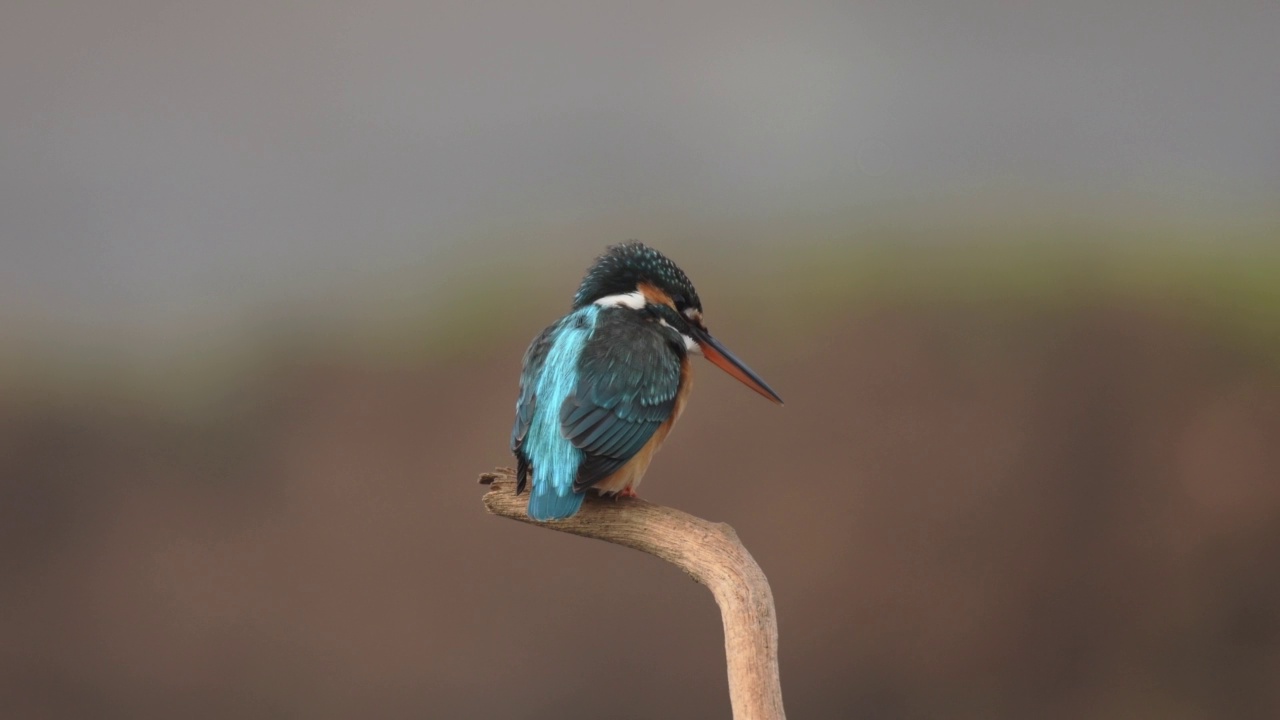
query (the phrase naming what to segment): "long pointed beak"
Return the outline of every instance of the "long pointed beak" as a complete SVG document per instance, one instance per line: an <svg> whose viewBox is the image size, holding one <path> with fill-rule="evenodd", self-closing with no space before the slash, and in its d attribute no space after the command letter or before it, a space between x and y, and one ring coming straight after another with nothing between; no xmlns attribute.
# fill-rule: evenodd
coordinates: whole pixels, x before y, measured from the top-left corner
<svg viewBox="0 0 1280 720"><path fill-rule="evenodd" d="M703 329L695 327L692 328L695 339L707 360L714 364L758 393L781 406L784 402L768 384L717 340Z"/></svg>

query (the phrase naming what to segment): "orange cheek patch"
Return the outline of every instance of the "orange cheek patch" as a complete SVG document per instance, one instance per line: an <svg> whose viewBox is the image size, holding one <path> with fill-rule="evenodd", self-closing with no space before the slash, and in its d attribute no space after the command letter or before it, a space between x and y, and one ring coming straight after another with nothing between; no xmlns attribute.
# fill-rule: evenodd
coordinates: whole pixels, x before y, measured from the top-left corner
<svg viewBox="0 0 1280 720"><path fill-rule="evenodd" d="M674 303L671 297L663 291L652 284L644 283L639 283L638 288L649 304L664 305L675 309Z"/></svg>

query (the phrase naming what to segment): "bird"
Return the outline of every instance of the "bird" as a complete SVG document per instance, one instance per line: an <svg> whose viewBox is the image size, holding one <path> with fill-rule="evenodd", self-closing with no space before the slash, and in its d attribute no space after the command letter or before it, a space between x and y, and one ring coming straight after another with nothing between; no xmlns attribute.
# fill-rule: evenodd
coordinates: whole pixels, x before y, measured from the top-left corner
<svg viewBox="0 0 1280 720"><path fill-rule="evenodd" d="M638 241L609 246L587 270L574 296L571 311L536 335L524 355L510 445L516 460L517 496L531 484L527 514L536 521L563 520L577 514L589 489L613 497L633 497L656 452L683 411L691 387L692 355L700 355L766 398L781 406L782 400L768 384L709 333L703 319L703 304L687 275L664 254Z"/></svg>

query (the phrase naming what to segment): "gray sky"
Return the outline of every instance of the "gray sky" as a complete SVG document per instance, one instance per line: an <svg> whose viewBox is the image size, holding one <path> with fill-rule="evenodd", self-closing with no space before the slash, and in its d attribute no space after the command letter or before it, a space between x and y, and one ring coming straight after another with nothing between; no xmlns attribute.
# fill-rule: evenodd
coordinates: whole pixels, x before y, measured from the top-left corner
<svg viewBox="0 0 1280 720"><path fill-rule="evenodd" d="M484 238L553 242L555 229L600 233L599 244L634 237L655 241L686 228L740 227L779 218L845 217L862 203L979 188L1145 193L1213 202L1280 194L1280 1L948 0L817 3L688 2L319 2L21 1L5 10L0 37L0 323L41 323L77 333L232 318L256 298L305 294L318 284L371 279L409 263L426 269L449 245Z"/></svg>

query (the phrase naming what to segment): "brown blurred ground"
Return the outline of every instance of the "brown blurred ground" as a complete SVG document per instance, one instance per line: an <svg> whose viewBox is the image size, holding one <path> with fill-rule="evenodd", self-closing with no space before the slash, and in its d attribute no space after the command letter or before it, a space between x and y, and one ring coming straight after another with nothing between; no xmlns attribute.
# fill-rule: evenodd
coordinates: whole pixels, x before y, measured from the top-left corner
<svg viewBox="0 0 1280 720"><path fill-rule="evenodd" d="M890 303L833 319L800 341L752 337L749 318L737 316L715 329L783 394L788 405L776 409L702 363L690 408L647 477L644 496L734 525L772 580L780 617L782 685L794 718L1280 718L1280 376L1271 362L1250 355L1166 306L1101 301L1013 314L944 303ZM719 618L708 594L677 571L641 554L486 517L476 473L510 462L506 448L520 354L538 325L484 353L417 367L283 360L231 396L210 416L175 418L128 402L31 401L0 406L0 706L4 718L347 718L728 718Z"/></svg>

